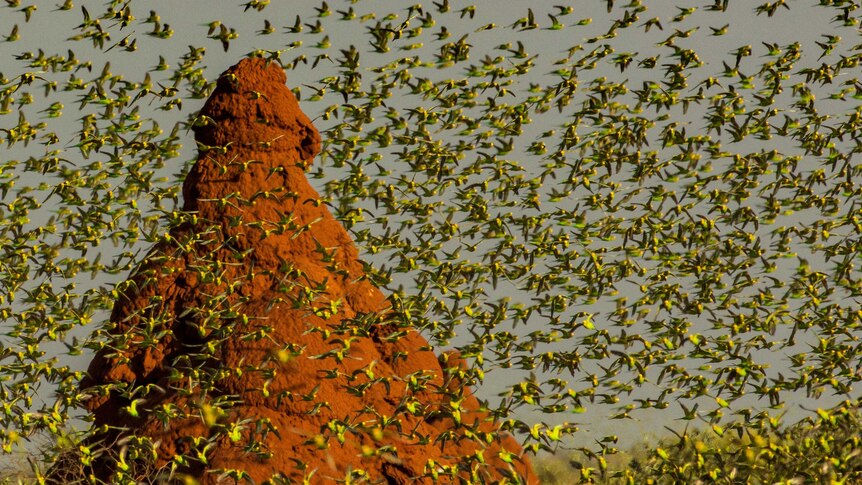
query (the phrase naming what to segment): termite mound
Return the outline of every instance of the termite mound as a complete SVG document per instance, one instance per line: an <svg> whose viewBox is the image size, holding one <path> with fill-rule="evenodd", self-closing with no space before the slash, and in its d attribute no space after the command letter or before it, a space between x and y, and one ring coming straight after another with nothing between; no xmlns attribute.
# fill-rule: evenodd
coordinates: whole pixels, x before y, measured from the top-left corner
<svg viewBox="0 0 862 485"><path fill-rule="evenodd" d="M196 121L195 135L200 155L183 182L185 221L170 229L125 283L120 285L104 348L96 355L82 384L87 408L95 418L94 447L103 450L101 457L88 460L89 473L110 482L136 461L147 461L150 476L191 479L204 484L250 480L254 483L331 482L348 478L388 484L524 481L538 483L527 458L514 438L503 432L473 394L464 362L454 352L436 356L428 342L393 308L394 302L368 280L348 232L336 221L304 175L320 148L320 136L287 86L284 69L276 62L248 57L223 73Z"/></svg>

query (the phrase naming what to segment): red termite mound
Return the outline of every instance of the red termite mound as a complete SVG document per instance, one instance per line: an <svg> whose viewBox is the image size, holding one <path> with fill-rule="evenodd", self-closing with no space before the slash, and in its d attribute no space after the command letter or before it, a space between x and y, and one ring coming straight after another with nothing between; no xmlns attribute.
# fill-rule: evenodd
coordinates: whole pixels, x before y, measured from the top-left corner
<svg viewBox="0 0 862 485"><path fill-rule="evenodd" d="M305 170L320 149L320 136L285 84L287 76L277 63L249 57L224 73L202 111L195 131L201 154L183 184L184 208L193 218L168 233L125 285L111 315L111 342L94 358L83 386L90 395L86 405L95 417L98 438L110 445L127 447L144 438L158 444L155 465L209 484L228 477L245 477L254 483L327 482L348 478L374 483L493 482L521 480L538 483L520 446L493 421L464 382L465 363L455 354L434 355L427 341L392 310L394 303L367 279L349 234L331 215L305 177ZM102 459L95 474L110 480L119 460Z"/></svg>

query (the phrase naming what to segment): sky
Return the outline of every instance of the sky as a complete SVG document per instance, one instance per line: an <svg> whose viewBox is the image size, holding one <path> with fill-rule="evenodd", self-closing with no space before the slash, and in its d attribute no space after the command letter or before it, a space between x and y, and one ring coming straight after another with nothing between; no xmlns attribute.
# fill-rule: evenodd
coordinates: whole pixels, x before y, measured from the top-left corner
<svg viewBox="0 0 862 485"><path fill-rule="evenodd" d="M335 26L315 35L310 24L300 33L285 32L297 16L312 24L319 2L274 2L261 12L247 11L241 2L187 0L183 2L141 1L132 4L137 18L127 30L112 29L111 45L128 36L137 39L137 49L130 53L120 45L96 50L86 41L68 40L82 20L82 4L93 16L104 9L101 2L84 2L67 11L54 11L53 2L39 2L28 23L20 7L0 9L0 34L11 32L17 24L19 40L0 44L0 77L11 78L26 70L26 60L14 58L24 52L59 53L72 48L79 59L93 59L93 77L109 61L111 71L138 82L162 59L173 67L191 46L207 48L200 66L208 79L213 79L249 52L259 49L271 51L283 50L282 61L305 55L309 62L287 72L289 87L298 90L301 105L322 132L339 121L323 117L327 107L341 102L338 94L330 93L320 101L310 100L321 79L337 72L336 66L325 58L312 68L314 56L323 52L335 57L339 50L355 43L360 50L368 49L366 28L392 11L404 21L410 2L329 2L332 10L354 8L358 16L376 12L375 21L325 24ZM696 76L718 76L740 46L751 45L755 53L743 61L741 70L756 69L769 43L785 46L798 41L805 49L799 65L818 66L817 43L826 41L829 35L851 35L853 29L837 31L833 12L810 1L789 1L772 16L755 15L755 2L731 1L724 13L708 12L706 1L617 2L609 14L608 2L582 0L559 5L572 6L572 12L563 16L556 2L452 2L449 14L435 14L438 24L425 30L438 33L443 25L452 33L449 42L469 33L471 62L500 53L499 45L522 43L526 52L538 56L531 74L519 78L511 90L525 92L531 83L548 83L553 78L554 60L564 58L569 47L580 43L587 47L610 45L618 52L632 52L639 60L664 51L657 45L676 29L693 32L676 42L696 51L704 65ZM666 410L640 410L629 420L608 420L609 406L590 405L583 412L542 415L534 409L518 408L513 414L526 422L579 423L574 445L612 434L629 443L651 434L664 434L664 426L679 429L690 423L679 420L683 410L674 403ZM74 147L75 132L80 128L76 95L58 92L20 109L36 120L49 103L59 101L65 105L63 117L47 120L65 143L63 155L73 163L84 163ZM511 157L531 176L540 172L539 160L524 153L531 142L566 123L565 113L551 111L526 126ZM146 98L137 103L142 116L153 116L165 132L202 106L203 100L186 99L181 110L158 111L159 101ZM634 87L657 76L653 71L632 68L622 72L608 60L583 73L584 82L602 77ZM511 369L491 369L477 394L493 404L500 399L496 396L528 373ZM192 133L181 133L181 153L156 174L165 186L174 185L185 164L196 157ZM375 77L368 69L409 54L430 58L442 42L425 33L425 46L412 51L394 50L385 54L369 54L364 83ZM637 2L647 7L634 28L622 30L616 38L587 42L607 31L611 20ZM799 393L785 395L790 422L804 415L806 408L824 407L849 396L823 396L815 401ZM327 192L327 183L349 175L346 168L338 168L323 160L310 179L320 192ZM771 140L746 140L732 146L737 153L775 149L794 154L794 147L780 145L788 140L777 137ZM504 283L486 291L489 302L502 298L528 302L532 296L513 284ZM226 53L218 39L207 38L208 24L216 19L238 32ZM695 106L687 113L671 110L674 120L692 132L704 129L702 108ZM169 25L174 34L167 41L146 35L153 25L140 23L151 9L157 10L163 27ZM39 144L17 145L4 150L1 161L22 160L45 151ZM44 348L56 353L62 363L84 369L90 355L66 356L62 343L46 343ZM777 373L785 366L791 348L757 356ZM400 175L396 150L377 149L393 180ZM115 283L119 275L104 275L78 281L78 291ZM542 28L520 32L508 26L528 15L528 7ZM425 69L422 74L436 80L464 76L463 69ZM404 111L421 105L422 99L406 97L386 100L391 107ZM56 208L49 204L30 214L32 225L44 224ZM803 212L787 217L783 222L804 225L813 223L819 215ZM40 184L46 177L21 171L15 187ZM849 109L847 102L824 102L820 108L837 116ZM589 308L598 315L610 311L614 301L606 297ZM0 129L17 124L17 109L0 117ZM168 71L150 72L154 86L169 84ZM373 265L386 266L388 257L366 253L362 256ZM380 230L376 219L371 217L353 230ZM410 293L411 274L392 282ZM100 246L105 261L112 259L121 250ZM557 31L546 29L552 22L551 13L567 27ZM545 349L570 351L575 339ZM275 30L272 35L257 35L268 19ZM646 32L642 24L657 17L663 28L656 26ZM469 339L467 331L447 343L452 347ZM792 265L777 271L777 278L791 278ZM70 331L67 338L84 336L89 327ZM812 264L827 272L829 267L810 254ZM741 401L755 409L764 402L752 398ZM328 50L314 47L326 37L332 45ZM624 399L634 400L655 391L636 392ZM677 23L672 19L690 8L696 9ZM457 12L475 4L474 16ZM588 362L583 370L597 372L596 362ZM815 157L803 157L801 164L817 164ZM701 399L702 407L715 406L714 399ZM565 202L545 206L573 210ZM534 328L512 328L523 336ZM562 376L574 384L584 376ZM702 363L690 360L681 364L695 368ZM430 12L436 7L431 3L422 5ZM621 290L636 291L637 283ZM823 92L832 92L836 86L825 86ZM843 41L844 53L852 40ZM143 242L133 250L146 250ZM809 343L801 338L799 349ZM302 47L290 46L302 40ZM96 322L108 315L96 315Z"/></svg>

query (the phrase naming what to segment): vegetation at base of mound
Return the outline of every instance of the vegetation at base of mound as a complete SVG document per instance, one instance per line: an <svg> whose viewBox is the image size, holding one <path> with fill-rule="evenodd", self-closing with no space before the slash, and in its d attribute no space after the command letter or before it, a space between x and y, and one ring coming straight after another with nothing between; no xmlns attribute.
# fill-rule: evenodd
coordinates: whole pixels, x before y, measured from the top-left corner
<svg viewBox="0 0 862 485"><path fill-rule="evenodd" d="M857 403L847 402L830 410L818 409L815 416L785 427L776 419L750 427L742 425L725 428L690 429L680 434L672 433L661 438L656 442L648 438L628 449L604 457L591 454L590 450L562 452L536 459L535 468L543 485L564 485L576 483L603 485L646 484L845 484L862 483L862 418Z"/></svg>
<svg viewBox="0 0 862 485"><path fill-rule="evenodd" d="M598 485L703 483L708 484L853 484L862 481L862 418L857 403L849 403L827 410L817 409L816 416L788 426L774 420L760 428L740 426L727 429L709 429L693 428L682 434L668 433L660 437L648 437L629 448L601 457L587 450L560 450L556 453L537 457L534 461L534 468L543 485L593 484ZM0 485L36 484L28 464L31 460L17 458L0 468Z"/></svg>

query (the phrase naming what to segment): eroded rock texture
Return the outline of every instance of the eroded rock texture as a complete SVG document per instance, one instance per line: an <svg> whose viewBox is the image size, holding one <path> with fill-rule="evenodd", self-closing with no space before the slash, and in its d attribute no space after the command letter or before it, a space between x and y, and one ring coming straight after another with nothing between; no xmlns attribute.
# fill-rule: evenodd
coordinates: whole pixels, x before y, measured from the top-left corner
<svg viewBox="0 0 862 485"><path fill-rule="evenodd" d="M286 76L280 65L249 57L225 72L204 108L196 132L201 154L183 185L185 209L196 217L173 231L156 246L124 288L111 317L113 342L93 360L84 387L93 395L87 403L105 442L128 445L144 437L158 443L156 466L207 483L234 483L231 476L256 483L333 482L349 476L372 483L497 482L518 476L530 483L538 482L516 441L498 429L462 380L464 364L456 355L435 356L427 341L391 310L393 302L367 279L349 234L331 215L305 177L305 170L321 147L319 135L285 84ZM98 463L96 473L110 480L114 457ZM132 382L133 393L119 390Z"/></svg>

